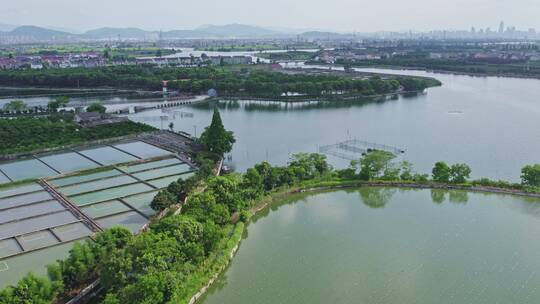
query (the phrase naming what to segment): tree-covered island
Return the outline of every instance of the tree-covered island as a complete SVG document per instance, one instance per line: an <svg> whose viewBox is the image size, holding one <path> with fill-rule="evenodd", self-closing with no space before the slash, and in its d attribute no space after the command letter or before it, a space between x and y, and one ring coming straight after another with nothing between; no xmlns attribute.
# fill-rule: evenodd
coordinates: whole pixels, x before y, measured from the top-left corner
<svg viewBox="0 0 540 304"><path fill-rule="evenodd" d="M422 91L428 87L441 85L439 81L429 78L402 76L394 76L386 78L354 75L348 76L323 73L316 74L312 73L275 71L266 66L262 68L258 66L227 67L211 67L185 68L146 66L115 66L90 69L78 68L30 70L10 70L0 71L0 85L9 86L19 86L61 88L83 88L108 87L155 91L162 89L163 81L167 81L168 90L175 90L185 94L206 94L209 89L216 89L220 96L280 98L288 97L293 100L303 96L328 98L351 97L368 97L378 95L393 94L405 91Z"/></svg>

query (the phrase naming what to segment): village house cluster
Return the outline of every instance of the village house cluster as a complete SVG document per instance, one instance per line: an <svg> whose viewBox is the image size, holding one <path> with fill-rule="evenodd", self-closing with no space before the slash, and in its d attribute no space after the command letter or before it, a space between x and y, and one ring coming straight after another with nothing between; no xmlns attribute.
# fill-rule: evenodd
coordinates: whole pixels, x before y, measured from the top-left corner
<svg viewBox="0 0 540 304"><path fill-rule="evenodd" d="M85 52L83 53L56 55L35 55L13 56L8 56L0 57L0 69L21 69L28 68L32 69L51 68L58 68L81 67L90 68L104 66L108 63L101 53L93 52Z"/></svg>
<svg viewBox="0 0 540 304"><path fill-rule="evenodd" d="M31 69L54 68L72 68L77 67L92 68L105 66L109 64L114 65L152 64L160 66L172 65L177 66L195 66L207 64L207 65L240 64L251 64L253 60L252 56L240 55L222 56L224 55L213 55L209 56L204 53L195 56L191 54L179 54L172 56L141 57L128 60L115 60L111 61L104 57L103 54L95 52L87 52L83 53L60 55L40 55L8 56L0 57L0 69Z"/></svg>
<svg viewBox="0 0 540 304"><path fill-rule="evenodd" d="M185 53L180 53L172 56L156 57L144 57L136 58L136 64L154 64L159 66L162 65L189 66L195 66L203 64L213 65L234 64L251 64L253 61L253 57L245 55L233 55L229 56L219 55L208 55L204 53L196 55Z"/></svg>

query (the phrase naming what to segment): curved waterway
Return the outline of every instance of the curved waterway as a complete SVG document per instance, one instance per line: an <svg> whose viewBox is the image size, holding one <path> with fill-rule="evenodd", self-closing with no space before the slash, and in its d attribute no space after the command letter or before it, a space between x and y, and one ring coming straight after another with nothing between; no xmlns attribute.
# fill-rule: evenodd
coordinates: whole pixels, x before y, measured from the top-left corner
<svg viewBox="0 0 540 304"><path fill-rule="evenodd" d="M509 78L463 76L412 71L401 71L370 69L371 72L396 73L435 77L443 82L443 87L429 88L426 93L414 96L402 96L384 101L365 102L311 103L290 104L241 101L221 103L221 115L226 127L234 131L237 141L232 152L232 164L241 171L263 160L276 164L285 164L292 152L316 152L318 147L353 138L391 145L406 149L407 153L402 158L412 161L419 172L430 172L435 161L464 162L472 167L474 178L485 177L518 181L521 168L525 165L540 162L540 80ZM203 105L166 112L159 110L139 113L130 117L135 120L166 128L171 121L176 129L199 135L211 120L212 105ZM329 156L330 163L342 167L348 165L348 161Z"/></svg>
<svg viewBox="0 0 540 304"><path fill-rule="evenodd" d="M397 189L393 188L363 188L358 190L338 191L294 196L260 215L249 225L239 250L228 268L199 302L203 304L270 304L281 303L314 304L401 303L405 304L458 303L536 303L540 298L540 237L540 200L520 197L457 191Z"/></svg>

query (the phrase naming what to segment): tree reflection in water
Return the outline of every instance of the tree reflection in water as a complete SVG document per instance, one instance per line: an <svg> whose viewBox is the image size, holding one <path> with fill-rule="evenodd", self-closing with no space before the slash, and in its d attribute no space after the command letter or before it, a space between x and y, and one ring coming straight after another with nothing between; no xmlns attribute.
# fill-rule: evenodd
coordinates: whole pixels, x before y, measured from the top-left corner
<svg viewBox="0 0 540 304"><path fill-rule="evenodd" d="M371 208L383 208L390 200L397 190L396 188L388 188L370 187L360 189L359 193L362 200L365 205Z"/></svg>
<svg viewBox="0 0 540 304"><path fill-rule="evenodd" d="M443 203L446 199L447 193L448 195L449 202L457 204L466 204L468 201L468 193L467 191L455 190L435 189L431 189L431 196L433 203L439 204Z"/></svg>
<svg viewBox="0 0 540 304"><path fill-rule="evenodd" d="M456 190L453 190L449 191L449 200L451 203L462 204L466 204L468 201L468 192L464 191Z"/></svg>
<svg viewBox="0 0 540 304"><path fill-rule="evenodd" d="M445 190L437 189L431 189L431 194L432 202L438 204L440 204L444 202L446 197L446 192Z"/></svg>

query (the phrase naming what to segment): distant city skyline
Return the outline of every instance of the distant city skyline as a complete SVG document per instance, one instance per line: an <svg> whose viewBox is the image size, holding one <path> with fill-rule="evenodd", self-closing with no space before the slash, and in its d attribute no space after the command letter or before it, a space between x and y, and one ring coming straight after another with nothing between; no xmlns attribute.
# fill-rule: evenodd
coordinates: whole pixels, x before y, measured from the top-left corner
<svg viewBox="0 0 540 304"><path fill-rule="evenodd" d="M222 26L236 24L258 27L275 31L277 33L289 34L296 33L302 33L312 31L326 31L345 34L364 33L382 33L386 32L391 33L408 33L423 34L438 32L459 32L482 33L490 32L496 34L503 34L511 32L525 32L530 31L537 32L537 28L520 28L510 25L504 27L504 21L501 21L498 27L488 26L483 27L474 25L468 28L438 29L416 30L412 29L392 30L362 31L353 30L349 31L318 28L297 28L277 27L253 24L242 24L238 23L222 24L209 24L195 25L191 28L151 29L143 27L129 26L105 26L83 29L79 29L57 26L27 23L28 24L12 24L0 23L0 31L7 32L18 27L27 26L33 26L76 34L80 34L100 28L116 28L120 29L125 28L135 28L151 32L157 32L173 30L184 30L203 29L207 26L213 25L218 26Z"/></svg>
<svg viewBox="0 0 540 304"><path fill-rule="evenodd" d="M103 27L136 27L148 30L192 29L205 24L221 24L238 23L278 29L321 30L348 32L407 31L424 32L434 30L470 30L473 25L477 29L490 27L491 31L498 32L501 20L507 25L515 26L519 30L526 31L531 28L540 29L540 21L537 17L538 0L493 1L485 0L468 0L445 1L419 0L378 2L363 0L335 0L331 2L311 0L273 0L270 6L267 2L248 0L239 0L195 2L184 3L173 0L138 1L118 0L111 1L99 0L88 1L56 0L21 0L3 3L0 12L0 23L18 25L33 25L58 29L82 31Z"/></svg>

